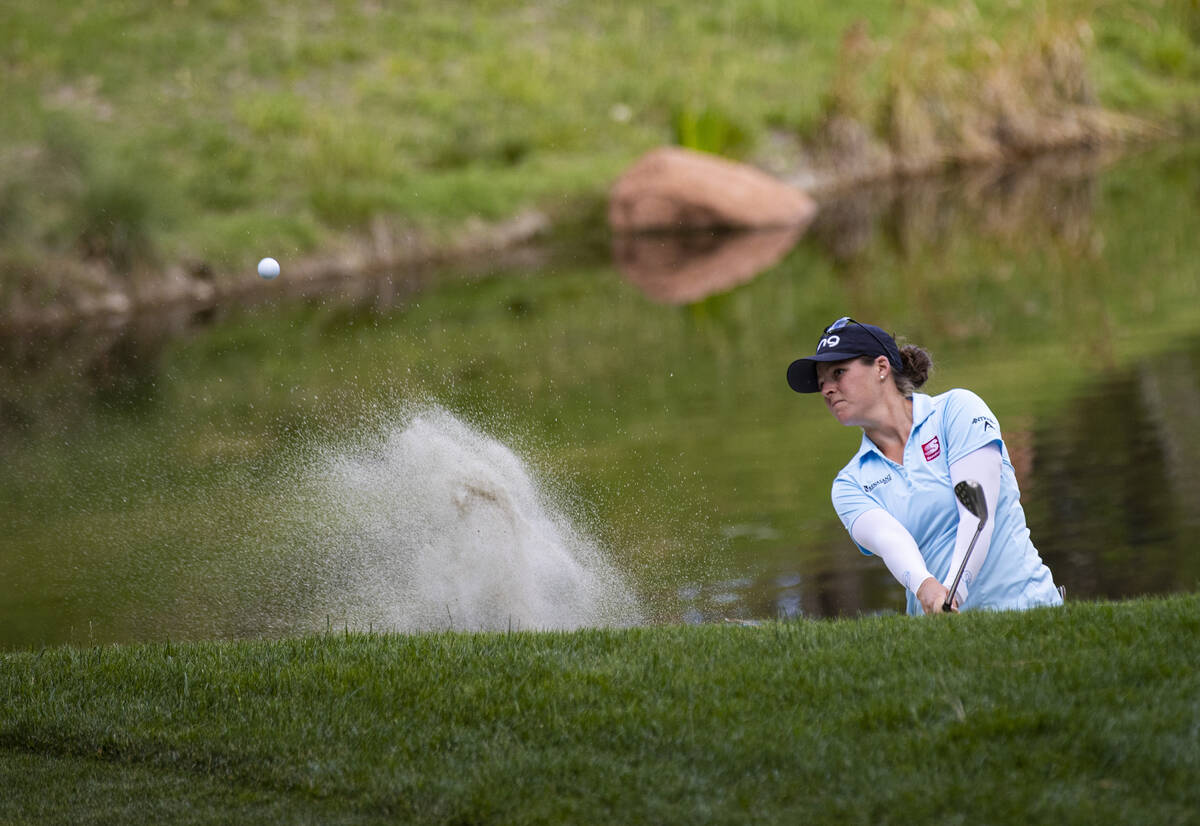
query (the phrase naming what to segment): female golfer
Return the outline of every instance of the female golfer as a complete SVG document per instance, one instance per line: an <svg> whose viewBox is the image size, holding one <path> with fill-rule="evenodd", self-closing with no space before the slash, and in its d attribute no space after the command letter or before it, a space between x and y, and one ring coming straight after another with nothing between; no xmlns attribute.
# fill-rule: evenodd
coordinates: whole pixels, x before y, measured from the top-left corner
<svg viewBox="0 0 1200 826"><path fill-rule="evenodd" d="M794 361L788 368L788 383L798 393L820 392L833 416L843 425L860 427L864 434L859 451L838 474L831 489L834 508L861 551L881 557L892 574L905 587L909 614L940 612L979 522L956 498L953 485L967 478L981 483L990 516L979 536L951 605L953 609L1023 609L1039 605L1059 605L1062 600L1049 571L1030 540L1014 474L996 419L978 395L960 388L932 397L914 391L925 383L933 363L927 351L912 344L899 349L893 337L880 328L845 317L825 328L814 355Z"/></svg>

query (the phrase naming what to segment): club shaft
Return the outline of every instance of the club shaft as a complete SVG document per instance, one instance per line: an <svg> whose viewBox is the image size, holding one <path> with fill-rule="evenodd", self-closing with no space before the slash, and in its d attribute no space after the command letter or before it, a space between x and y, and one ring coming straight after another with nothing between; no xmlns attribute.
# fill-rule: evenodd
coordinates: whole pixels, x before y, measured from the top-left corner
<svg viewBox="0 0 1200 826"><path fill-rule="evenodd" d="M984 527L984 522L980 521L970 542L961 564L950 588L943 607L943 612L949 612L952 607L952 602L974 547Z"/></svg>

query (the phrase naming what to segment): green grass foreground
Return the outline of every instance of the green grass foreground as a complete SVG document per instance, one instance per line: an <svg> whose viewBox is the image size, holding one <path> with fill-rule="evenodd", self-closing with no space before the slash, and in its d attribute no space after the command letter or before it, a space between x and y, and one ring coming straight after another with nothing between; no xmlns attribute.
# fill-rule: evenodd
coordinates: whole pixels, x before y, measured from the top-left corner
<svg viewBox="0 0 1200 826"><path fill-rule="evenodd" d="M51 649L0 655L0 822L643 823L973 822L1194 823L1200 800L1200 594L1115 604L1073 603L1063 609L925 619L896 616L851 620L545 633L392 635L351 633L269 642L218 642Z"/></svg>

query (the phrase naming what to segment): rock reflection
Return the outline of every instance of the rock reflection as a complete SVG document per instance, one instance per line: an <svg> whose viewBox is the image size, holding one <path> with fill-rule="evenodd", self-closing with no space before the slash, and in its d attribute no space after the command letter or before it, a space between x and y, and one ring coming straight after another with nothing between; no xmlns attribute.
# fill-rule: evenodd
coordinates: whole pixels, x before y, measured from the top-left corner
<svg viewBox="0 0 1200 826"><path fill-rule="evenodd" d="M778 229L747 231L697 231L682 233L622 234L615 236L613 244L614 260L625 277L637 286L653 301L665 304L685 304L697 302L713 294L727 291L754 278L780 261L794 246L804 231L804 226Z"/></svg>

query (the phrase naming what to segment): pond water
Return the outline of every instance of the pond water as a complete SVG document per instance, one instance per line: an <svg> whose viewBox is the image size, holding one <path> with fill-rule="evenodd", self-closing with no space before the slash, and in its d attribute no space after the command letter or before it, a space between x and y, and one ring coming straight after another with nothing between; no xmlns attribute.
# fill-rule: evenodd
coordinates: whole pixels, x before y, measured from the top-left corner
<svg viewBox="0 0 1200 826"><path fill-rule="evenodd" d="M928 392L966 385L984 397L998 415L1018 473L1033 539L1070 598L1113 598L1196 589L1200 573L1200 150L1171 146L1110 162L1075 156L856 193L828 202L803 237L705 237L613 245L601 235L473 272L393 273L307 298L274 297L211 311L140 319L124 327L0 339L0 647L285 635L323 629L521 628L902 612L904 594L879 561L857 554L828 503L831 479L857 447L860 432L838 427L817 399L791 393L783 378L789 360L810 351L821 328L841 315L874 321L931 350L937 367Z"/></svg>

